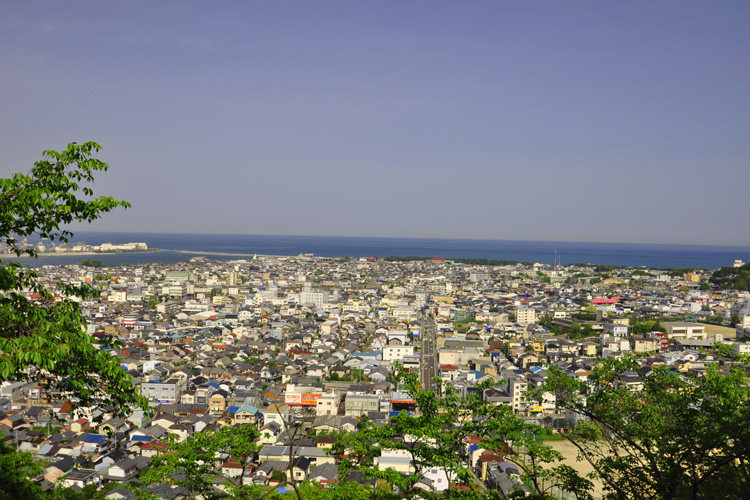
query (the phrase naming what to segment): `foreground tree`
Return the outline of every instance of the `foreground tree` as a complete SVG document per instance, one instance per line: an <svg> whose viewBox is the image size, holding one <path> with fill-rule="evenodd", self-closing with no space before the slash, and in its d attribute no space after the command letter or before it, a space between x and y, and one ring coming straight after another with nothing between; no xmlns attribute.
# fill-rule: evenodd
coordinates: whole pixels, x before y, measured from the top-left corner
<svg viewBox="0 0 750 500"><path fill-rule="evenodd" d="M92 287L59 284L57 290L49 290L37 282L38 274L12 261L0 260L0 381L33 381L71 401L78 408L102 406L124 416L135 405L147 408L146 402L137 393L129 375L120 367L117 360L95 343L85 330L85 323L77 302L98 295ZM128 203L108 197L94 197L91 186L95 173L107 171L107 165L90 155L100 149L98 144L89 142L82 144L70 143L64 151L45 151L43 160L36 163L29 173L0 179L0 238L15 256L37 256L36 249L20 244L18 238L35 235L65 244L73 234L63 225L75 222L90 222L117 207L129 207ZM0 452L0 498L33 498L42 495L41 490L27 479L35 467L29 455L1 447Z"/></svg>
<svg viewBox="0 0 750 500"><path fill-rule="evenodd" d="M243 484L245 473L253 456L260 448L256 443L261 434L253 424L240 424L233 426L227 426L215 431L207 430L194 434L182 442L171 440L165 453L152 459L150 466L132 487L141 500L158 500L159 496L149 493L148 488L158 484L183 487L189 498L202 498L206 500L260 500L264 499L307 500L363 500L367 499L398 500L389 490L380 490L354 482L343 482L331 488L323 488L319 485L306 480L297 480L293 474L285 475L273 486L265 485ZM287 464L290 472L297 458L293 451L298 448L298 443L306 434L305 425L311 422L304 419L295 419L291 421L284 419L284 428L288 438ZM241 468L225 472L222 466L230 460Z"/></svg>
<svg viewBox="0 0 750 500"><path fill-rule="evenodd" d="M42 472L42 467L40 463L35 463L29 453L19 453L7 446L4 442L0 441L0 500L33 499L45 498L41 486L37 483L28 479Z"/></svg>
<svg viewBox="0 0 750 500"><path fill-rule="evenodd" d="M37 282L38 273L15 262L0 260L0 380L35 380L71 399L77 407L107 404L124 415L134 404L143 405L143 400L138 396L129 376L120 367L116 359L96 345L85 331L85 323L77 303L98 294L92 287L60 284L54 293ZM15 174L10 178L0 179L0 237L14 254L34 257L38 254L34 248L20 244L17 238L35 235L65 244L73 234L63 225L75 222L89 222L118 207L129 207L129 203L104 196L95 197L91 186L96 173L106 171L107 164L93 157L92 153L100 150L99 144L88 142L83 144L70 143L64 151L45 151L43 160L37 162L28 174Z"/></svg>
<svg viewBox="0 0 750 500"><path fill-rule="evenodd" d="M423 390L416 374L401 372L397 381L401 388L415 400L416 410L412 415L404 411L393 417L389 425L381 427L363 417L356 432L337 434L338 441L333 450L339 461L340 471L343 477L351 470L357 470L369 477L393 487L402 498L499 498L499 492L487 489L476 477L469 442L519 464L521 470L520 479L516 486L505 493L518 498L554 498L550 492L554 489L565 489L572 498L589 499L592 484L568 466L554 464L563 459L561 454L536 440L534 436L543 433L542 429L517 417L508 405L492 405L483 397L484 391L493 387L489 383L478 386L476 390L464 395L455 390L451 384L442 384L441 397L432 391ZM452 486L444 491L431 491L422 484L426 474L435 467L444 470ZM392 468L381 468L376 463L384 452L408 458L411 471L407 473L399 472Z"/></svg>
<svg viewBox="0 0 750 500"><path fill-rule="evenodd" d="M215 432L205 431L194 434L182 442L170 441L167 453L153 458L149 467L140 478L140 482L144 485L155 483L166 483L182 487L189 491L191 496L199 496L207 500L222 498L247 498L251 491L242 486L243 474L230 478L222 474L222 463L232 459L244 466L257 448L254 443L260 435L257 428L250 424L235 426L226 426Z"/></svg>
<svg viewBox="0 0 750 500"><path fill-rule="evenodd" d="M636 357L627 357L621 360L605 359L590 374L587 382L580 382L552 368L545 389L556 394L559 407L577 413L583 420L580 431L566 435L579 449L581 457L589 461L602 481L609 499L649 499L750 498L750 399L749 379L745 367L736 367L722 372L717 364L710 365L703 377L692 377L673 371L671 367L658 367L639 384L637 376L641 367Z"/></svg>
<svg viewBox="0 0 750 500"><path fill-rule="evenodd" d="M591 483L577 474L571 467L555 464L563 456L534 438L544 430L521 420L507 405L493 405L483 398L483 389L490 389L490 384L481 385L476 393L461 395L448 385L442 386L443 396L421 389L416 374L401 373L397 380L401 389L415 398L417 410L413 415L402 412L394 417L388 425L379 426L362 416L357 432L328 433L338 438L330 454L337 459L339 481L324 489L308 481L297 481L293 475L280 477L278 483L272 486L242 485L242 475L230 476L222 472L222 466L230 457L245 470L256 448L253 443L260 435L253 425L228 426L214 432L205 430L180 443L172 442L165 454L155 458L143 475L138 490L143 492L148 484L162 483L185 488L191 498L257 500L264 499L360 499L433 498L490 499L501 498L497 491L487 490L474 474L469 452L469 441L516 462L521 470L520 479L505 493L517 498L552 499L551 491L560 488L569 492L569 498L590 499ZM295 418L284 421L289 452L286 458L290 472L297 457L294 452L300 439L307 435L305 418ZM410 471L400 471L375 467L376 460L390 452L408 458ZM428 472L436 468L444 470L451 484L451 488L432 491L422 483ZM352 479L352 473L368 479L363 484Z"/></svg>

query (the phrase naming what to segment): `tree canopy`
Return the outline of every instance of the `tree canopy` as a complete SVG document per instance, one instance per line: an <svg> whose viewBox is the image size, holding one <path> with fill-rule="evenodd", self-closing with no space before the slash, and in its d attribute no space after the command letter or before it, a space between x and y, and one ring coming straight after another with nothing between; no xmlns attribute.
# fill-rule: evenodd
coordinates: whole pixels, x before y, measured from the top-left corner
<svg viewBox="0 0 750 500"><path fill-rule="evenodd" d="M78 408L106 405L122 415L134 405L146 406L132 384L131 378L107 351L111 344L97 344L85 330L85 321L79 309L79 302L98 294L97 290L87 285L77 286L58 283L55 289L49 289L37 282L38 274L32 269L24 268L16 262L0 259L0 380L36 381L46 389L68 399ZM101 148L94 141L81 144L71 143L62 151L47 150L28 174L15 173L12 177L0 179L0 236L13 254L37 256L35 248L19 244L18 238L34 235L65 243L74 235L65 225L77 222L89 222L118 207L129 207L129 203L105 196L95 197L92 186L95 173L107 171L109 165L91 156Z"/></svg>
<svg viewBox="0 0 750 500"><path fill-rule="evenodd" d="M722 373L717 365L711 364L702 377L693 377L674 371L672 367L654 367L653 373L643 374L637 357L629 356L619 360L608 357L592 370L587 381L576 380L553 367L544 389L556 395L560 409L575 412L590 432L578 432L567 436L579 448L581 458L588 460L603 483L607 499L749 498L750 493L750 430L746 424L750 419L750 393L748 376L744 368L736 367Z"/></svg>
<svg viewBox="0 0 750 500"><path fill-rule="evenodd" d="M494 390L494 384L488 382L478 385L475 390L464 392L438 379L439 393L423 389L416 373L401 372L396 381L400 388L414 400L414 412L402 411L391 419L390 424L383 427L376 425L365 417L360 418L357 432L337 432L333 453L339 461L340 474L343 478L352 470L393 487L402 498L498 498L498 492L486 488L473 472L480 450L510 458L519 465L519 480L510 495L521 498L552 499L551 490L564 489L574 498L588 499L592 484L568 466L556 464L563 456L535 438L544 432L542 428L517 416L508 405L490 403L485 392ZM437 467L444 470L451 485L450 489L430 491L424 484L425 474ZM375 464L383 453L408 458L411 470L408 474Z"/></svg>
<svg viewBox="0 0 750 500"><path fill-rule="evenodd" d="M709 281L723 289L734 289L742 291L750 290L750 264L745 264L737 268L735 267L723 267L713 273Z"/></svg>

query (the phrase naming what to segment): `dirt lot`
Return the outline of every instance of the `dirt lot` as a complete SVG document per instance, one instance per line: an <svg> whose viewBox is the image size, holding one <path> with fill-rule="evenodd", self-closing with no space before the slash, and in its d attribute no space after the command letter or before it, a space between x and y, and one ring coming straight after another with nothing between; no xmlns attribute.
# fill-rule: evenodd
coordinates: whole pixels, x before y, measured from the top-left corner
<svg viewBox="0 0 750 500"><path fill-rule="evenodd" d="M574 468L583 476L593 471L592 466L586 461L577 461L578 449L568 441L548 441L544 443L550 446L561 453L565 459L561 462ZM603 494L603 489L602 484L599 480L594 480L594 498L602 498Z"/></svg>
<svg viewBox="0 0 750 500"><path fill-rule="evenodd" d="M736 336L736 329L734 328L721 326L705 323L697 323L704 326L705 330L708 335L712 335L718 333L722 334L725 339L734 339Z"/></svg>

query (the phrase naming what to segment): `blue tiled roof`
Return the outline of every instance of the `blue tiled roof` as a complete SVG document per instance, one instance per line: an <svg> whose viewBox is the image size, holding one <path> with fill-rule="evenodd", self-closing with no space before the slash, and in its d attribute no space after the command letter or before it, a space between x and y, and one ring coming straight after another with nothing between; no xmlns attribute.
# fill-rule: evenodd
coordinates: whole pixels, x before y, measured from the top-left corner
<svg viewBox="0 0 750 500"><path fill-rule="evenodd" d="M389 412L389 414L390 417L394 417L400 414L402 412L400 411L393 411ZM411 413L407 411L406 413L407 415L411 415Z"/></svg>
<svg viewBox="0 0 750 500"><path fill-rule="evenodd" d="M89 434L84 438L84 442L91 443L101 444L105 442L107 438L106 436L95 434Z"/></svg>

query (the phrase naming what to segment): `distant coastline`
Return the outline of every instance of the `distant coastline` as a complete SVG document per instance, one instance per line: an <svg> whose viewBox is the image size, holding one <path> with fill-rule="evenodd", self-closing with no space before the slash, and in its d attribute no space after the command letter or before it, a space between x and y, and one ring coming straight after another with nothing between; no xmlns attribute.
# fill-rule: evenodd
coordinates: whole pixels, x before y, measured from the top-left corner
<svg viewBox="0 0 750 500"><path fill-rule="evenodd" d="M219 256L233 257L252 258L256 257L263 258L272 257L276 258L293 257L297 257L294 255L272 255L252 253L237 253L229 252L207 251L199 251L177 250L169 250L181 254L196 255L196 254L200 255Z"/></svg>
<svg viewBox="0 0 750 500"><path fill-rule="evenodd" d="M134 251L85 251L81 252L75 251L45 252L38 252L36 257L53 257L58 256L62 257L79 256L85 257L109 255L140 254L145 254L158 252L162 252L163 250L155 248L149 248L148 250ZM18 259L37 258L24 253L19 256L12 254L4 254L0 255L0 259Z"/></svg>
<svg viewBox="0 0 750 500"><path fill-rule="evenodd" d="M619 243L607 243L495 240L471 240L404 238L298 236L189 234L165 233L103 233L78 231L70 244L86 242L91 245L99 245L105 242L120 244L141 240L149 246L149 251L130 251L122 253L82 252L46 253L35 260L24 260L24 265L77 264L76 258L97 258L103 265L142 264L170 264L187 261L193 256L202 256L222 260L247 259L256 256L292 257L304 254L330 258L359 257L419 256L450 259L459 258L569 265L574 264L608 265L629 267L718 269L727 266L732 266L735 260L750 262L750 247ZM4 259L15 256L0 256Z"/></svg>

